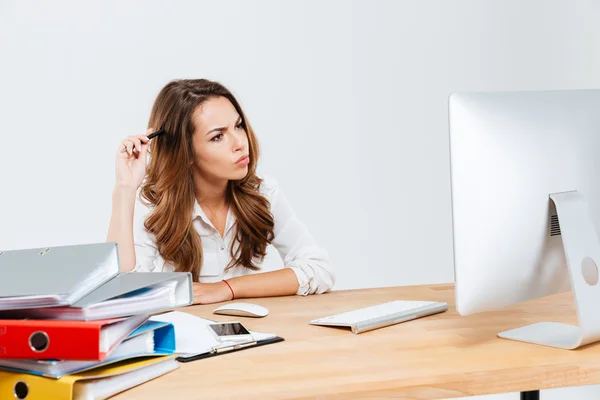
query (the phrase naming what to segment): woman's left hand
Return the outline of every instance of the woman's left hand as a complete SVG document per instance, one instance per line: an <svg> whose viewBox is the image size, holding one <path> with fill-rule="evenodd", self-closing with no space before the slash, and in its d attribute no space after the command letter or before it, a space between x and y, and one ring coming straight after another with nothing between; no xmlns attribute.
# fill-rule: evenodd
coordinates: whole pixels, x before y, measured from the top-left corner
<svg viewBox="0 0 600 400"><path fill-rule="evenodd" d="M221 281L222 282L210 283L200 283L194 282L193 284L194 304L208 304L228 301L232 299L232 294L226 283Z"/></svg>

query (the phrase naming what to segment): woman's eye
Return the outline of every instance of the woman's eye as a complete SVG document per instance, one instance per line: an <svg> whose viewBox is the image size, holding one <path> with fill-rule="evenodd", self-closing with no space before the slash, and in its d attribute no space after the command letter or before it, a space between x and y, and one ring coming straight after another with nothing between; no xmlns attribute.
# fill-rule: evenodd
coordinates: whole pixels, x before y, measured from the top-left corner
<svg viewBox="0 0 600 400"><path fill-rule="evenodd" d="M237 126L236 124L236 129L240 129L243 128L243 122L240 122Z"/></svg>
<svg viewBox="0 0 600 400"><path fill-rule="evenodd" d="M217 135L212 138L211 141L217 142L221 140L223 136L223 134L221 133Z"/></svg>

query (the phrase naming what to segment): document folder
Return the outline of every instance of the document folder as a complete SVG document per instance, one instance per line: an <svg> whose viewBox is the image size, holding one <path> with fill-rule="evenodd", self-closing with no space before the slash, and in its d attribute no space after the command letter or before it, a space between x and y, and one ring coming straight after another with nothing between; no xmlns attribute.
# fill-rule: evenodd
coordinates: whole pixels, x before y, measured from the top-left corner
<svg viewBox="0 0 600 400"><path fill-rule="evenodd" d="M43 360L53 359L90 360L101 360L117 345L148 319L148 315L138 315L127 318L107 320L101 320L90 322L46 320L0 320L0 362L9 359Z"/></svg>
<svg viewBox="0 0 600 400"><path fill-rule="evenodd" d="M276 336L275 334L250 331L253 340L247 343L223 343L216 340L208 330L208 325L214 321L198 317L188 313L177 311L173 311L167 313L151 316L149 320L154 321L167 322L174 325L176 334L176 345L175 352L178 356L177 360L181 362L187 362L251 348L284 341L282 337Z"/></svg>
<svg viewBox="0 0 600 400"><path fill-rule="evenodd" d="M119 273L120 269L117 246L114 242L51 247L0 251L0 310L4 310L39 307L70 305L82 299L97 287L108 281Z"/></svg>
<svg viewBox="0 0 600 400"><path fill-rule="evenodd" d="M175 332L172 324L152 321L147 321L134 331L111 351L103 361L47 360L40 361L30 360L10 360L0 359L0 368L25 373L44 376L57 379L69 374L78 373L133 358L169 355L173 354L175 350Z"/></svg>
<svg viewBox="0 0 600 400"><path fill-rule="evenodd" d="M0 312L0 316L27 318L59 319L70 320L91 320L117 318L143 313L148 314L191 305L193 301L193 287L192 276L190 272L132 272L120 274L69 306L36 308L15 310L8 312Z"/></svg>
<svg viewBox="0 0 600 400"><path fill-rule="evenodd" d="M51 399L72 400L105 399L131 388L151 380L179 368L179 365L174 355L128 360L78 374L68 375L58 379L52 379L23 373L0 371L0 399L46 400Z"/></svg>
<svg viewBox="0 0 600 400"><path fill-rule="evenodd" d="M276 336L263 340L259 340L248 345L234 346L224 351L211 351L203 353L188 355L179 355L177 358L178 361L184 363L212 357L226 353L236 352L247 349L284 341L284 337Z"/></svg>

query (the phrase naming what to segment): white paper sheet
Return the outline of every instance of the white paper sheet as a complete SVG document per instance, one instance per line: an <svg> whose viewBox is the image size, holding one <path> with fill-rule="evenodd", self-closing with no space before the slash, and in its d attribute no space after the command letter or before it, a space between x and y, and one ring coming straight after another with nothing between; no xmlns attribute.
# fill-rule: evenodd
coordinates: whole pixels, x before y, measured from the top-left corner
<svg viewBox="0 0 600 400"><path fill-rule="evenodd" d="M175 353L186 356L210 352L215 346L219 346L221 343L215 339L208 329L208 324L215 322L213 321L201 318L188 313L177 311L170 312L150 317L150 320L166 322L171 322L174 326L176 341L176 346ZM255 341L263 340L275 337L275 334L265 333L250 331Z"/></svg>

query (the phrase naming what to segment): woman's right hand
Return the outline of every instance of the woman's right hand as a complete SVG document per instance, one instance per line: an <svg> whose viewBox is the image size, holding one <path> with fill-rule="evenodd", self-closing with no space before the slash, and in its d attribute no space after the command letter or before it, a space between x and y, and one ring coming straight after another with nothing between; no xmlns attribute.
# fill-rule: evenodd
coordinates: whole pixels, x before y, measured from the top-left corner
<svg viewBox="0 0 600 400"><path fill-rule="evenodd" d="M130 188L136 190L141 184L146 172L146 157L147 149L149 145L149 141L146 135L138 135L136 136L129 136L121 142L116 157L116 186L122 188ZM151 133L153 129L148 129L147 134Z"/></svg>

